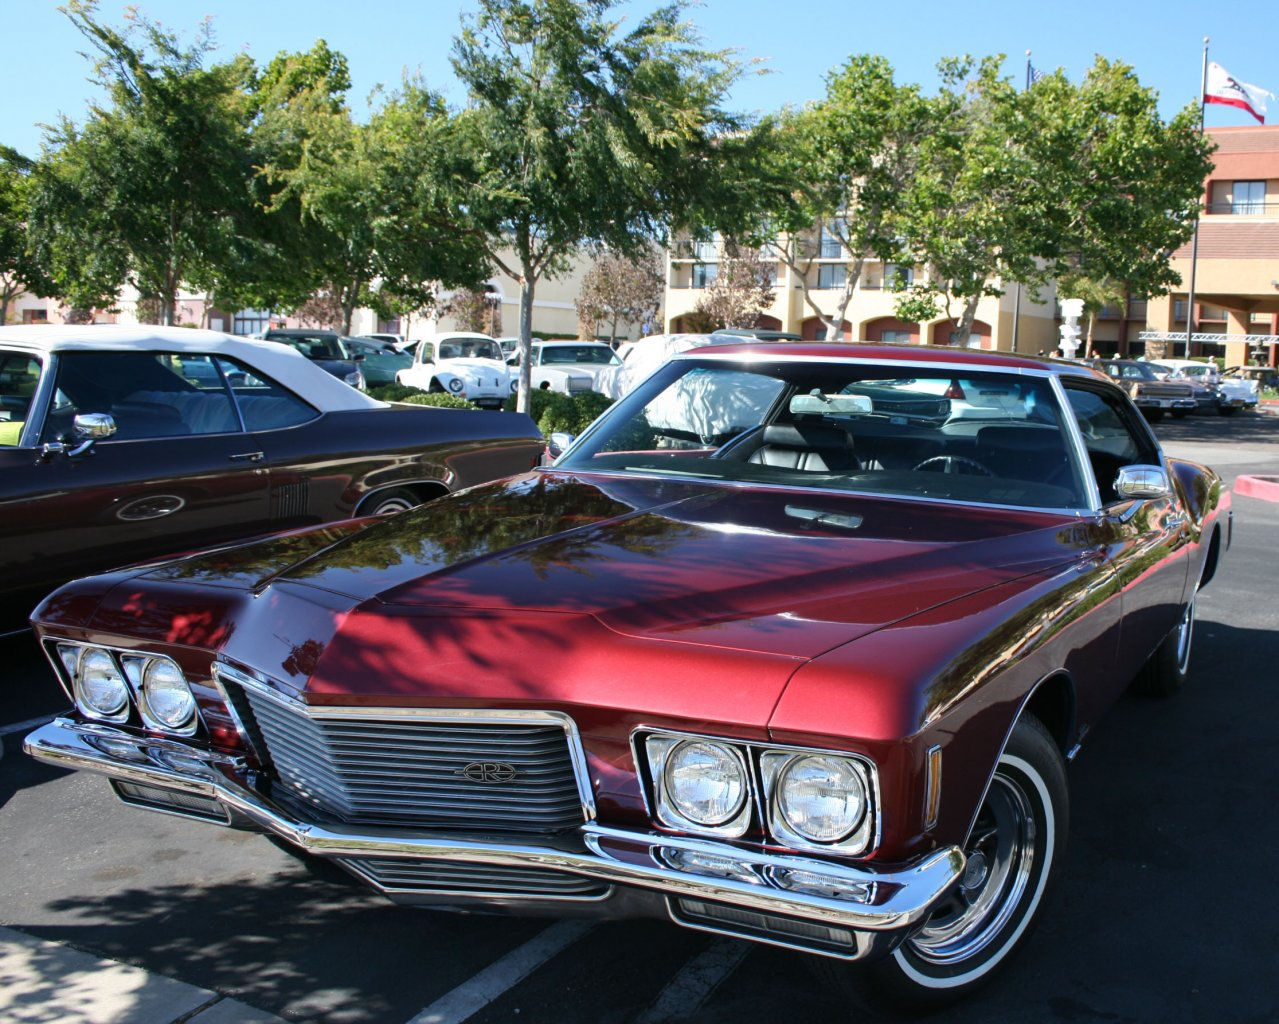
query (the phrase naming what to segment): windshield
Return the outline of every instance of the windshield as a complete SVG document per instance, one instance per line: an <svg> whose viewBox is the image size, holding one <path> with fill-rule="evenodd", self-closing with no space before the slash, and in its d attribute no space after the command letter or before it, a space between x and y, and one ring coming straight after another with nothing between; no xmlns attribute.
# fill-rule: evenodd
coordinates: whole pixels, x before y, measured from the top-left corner
<svg viewBox="0 0 1279 1024"><path fill-rule="evenodd" d="M491 339L476 339L468 338L440 341L438 348L438 359L477 358L504 361L499 343Z"/></svg>
<svg viewBox="0 0 1279 1024"><path fill-rule="evenodd" d="M615 406L558 465L571 470L670 475L737 482L910 496L1022 507L1086 508L1084 481L1062 425L1060 410L1048 378L1002 372L860 365L851 361L788 361L766 364L704 358L672 361Z"/></svg>
<svg viewBox="0 0 1279 1024"><path fill-rule="evenodd" d="M609 346L602 345L557 345L540 347L540 361L541 365L560 364L619 365L621 361Z"/></svg>

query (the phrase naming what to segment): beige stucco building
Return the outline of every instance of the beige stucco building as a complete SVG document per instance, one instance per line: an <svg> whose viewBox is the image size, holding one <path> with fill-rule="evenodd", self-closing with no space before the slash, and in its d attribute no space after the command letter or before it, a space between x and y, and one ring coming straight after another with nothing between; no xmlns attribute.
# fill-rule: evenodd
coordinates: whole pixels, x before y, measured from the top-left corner
<svg viewBox="0 0 1279 1024"><path fill-rule="evenodd" d="M756 327L792 332L810 340L824 339L826 331L820 312L832 320L843 291L850 256L837 243L814 232L814 237L803 241L815 255L793 268L781 260L768 264L774 274L774 301L759 317ZM894 287L912 280L913 268L869 260L853 293L843 321L843 339L950 345L954 319L945 314L923 323L901 321L893 310L900 293ZM1051 290L1037 300L1014 284L1001 296L983 298L978 305L969 343L970 347L1032 353L1053 351L1059 342ZM723 248L718 243L677 240L669 251L665 313L667 332L690 330L697 326L695 308L717 271Z"/></svg>
<svg viewBox="0 0 1279 1024"><path fill-rule="evenodd" d="M1228 366L1259 359L1275 367L1279 330L1279 126L1240 126L1208 129L1208 135L1217 145L1213 169L1205 183L1194 275L1195 306L1189 355L1223 355ZM1172 265L1181 277L1182 287L1147 303L1147 330L1137 338L1149 356L1186 353L1186 318L1191 276L1192 244L1175 251Z"/></svg>

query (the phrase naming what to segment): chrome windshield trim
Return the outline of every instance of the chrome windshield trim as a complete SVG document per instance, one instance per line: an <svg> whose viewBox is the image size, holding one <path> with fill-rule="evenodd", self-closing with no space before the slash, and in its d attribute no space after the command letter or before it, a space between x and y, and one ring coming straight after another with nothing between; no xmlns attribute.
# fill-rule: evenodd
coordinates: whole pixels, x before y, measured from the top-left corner
<svg viewBox="0 0 1279 1024"><path fill-rule="evenodd" d="M709 345L685 350L672 356L668 362L694 361L704 359L722 362L760 363L777 362L800 362L902 368L921 370L943 370L952 374L956 371L995 373L1042 377L1073 373L1088 377L1092 374L1061 366L1017 366L979 360L971 361L950 361L940 357L924 360L899 357L867 357L850 353L846 355L838 354L808 355L771 352L725 353ZM1006 358L1016 358L1015 354L991 353Z"/></svg>
<svg viewBox="0 0 1279 1024"><path fill-rule="evenodd" d="M481 721L486 723L519 725L536 724L558 726L565 733L584 820L593 821L596 816L596 806L590 780L589 765L575 720L567 713L549 710L469 708L452 709L326 705L312 705L288 696L247 672L219 659L215 664L216 671L232 682L284 707L314 719L359 720L399 720L412 719L454 724Z"/></svg>
<svg viewBox="0 0 1279 1024"><path fill-rule="evenodd" d="M800 485L750 481L736 481L719 478L687 475L667 475L657 471L590 470L556 466L537 467L535 472L558 472L577 477L597 476L623 480L648 479L744 489L765 489L770 491L793 492L852 498L870 498L930 504L946 507L972 508L1035 513L1080 519L1091 518L1096 514L1091 509L1075 508L1050 508L965 501L899 493L812 487Z"/></svg>

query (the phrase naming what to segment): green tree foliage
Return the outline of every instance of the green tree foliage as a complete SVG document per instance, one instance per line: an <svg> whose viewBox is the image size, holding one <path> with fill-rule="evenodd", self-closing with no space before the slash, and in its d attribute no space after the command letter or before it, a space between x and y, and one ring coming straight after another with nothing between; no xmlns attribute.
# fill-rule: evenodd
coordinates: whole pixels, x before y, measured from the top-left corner
<svg viewBox="0 0 1279 1024"><path fill-rule="evenodd" d="M250 111L244 88L251 73L251 61L242 55L226 63L208 63L214 45L207 21L191 44L134 13L123 32L98 23L91 0L74 0L63 10L96 53L95 76L107 94L106 104L93 106L83 127L65 118L48 131L46 156L36 170L30 209L32 249L56 283L56 295L76 307L112 306L122 284L133 284L143 297L158 299L163 323L172 323L178 286L208 287L218 267L230 259L249 207L247 134Z"/></svg>
<svg viewBox="0 0 1279 1024"><path fill-rule="evenodd" d="M1072 276L1127 281L1138 295L1158 292L1176 281L1170 266L1171 251L1190 237L1204 177L1210 168L1210 145L1197 134L1195 107L1188 107L1166 123L1158 115L1155 91L1141 86L1130 67L1098 57L1082 83L1075 86L1059 71L1021 92L1000 72L1001 58L947 60L941 66L944 83L936 128L922 144L920 164L907 193L903 232L918 259L929 268L925 284L941 297L956 320L955 343L966 342L981 296L1000 294L1006 282L1022 282L1033 292L1050 279Z"/></svg>
<svg viewBox="0 0 1279 1024"><path fill-rule="evenodd" d="M30 251L27 228L32 181L31 176L32 162L8 147L0 146L0 326L5 323L9 304L24 291L47 296L55 289Z"/></svg>
<svg viewBox="0 0 1279 1024"><path fill-rule="evenodd" d="M922 142L933 129L938 105L923 96L918 86L896 84L890 61L878 55L858 55L827 76L825 97L801 110L784 112L771 130L756 191L760 199L756 221L746 226L755 243L792 270L809 308L824 321L829 339L838 339L847 310L868 258L897 259L902 256L900 217L904 192L916 174ZM818 303L815 261L822 256L843 256L847 260L844 282L830 303ZM823 239L831 251L822 253Z"/></svg>
<svg viewBox="0 0 1279 1024"><path fill-rule="evenodd" d="M723 110L725 94L742 69L724 54L704 50L683 17L684 3L679 0L639 19L628 32L614 15L616 0L479 0L477 11L454 42L453 67L469 92L469 103L457 118L473 161L466 209L483 231L489 259L520 283L521 408L528 404L532 305L538 281L559 271L584 242L597 242L624 254L665 235L666 228L716 206L715 195L722 186L720 153L740 134L744 122Z"/></svg>

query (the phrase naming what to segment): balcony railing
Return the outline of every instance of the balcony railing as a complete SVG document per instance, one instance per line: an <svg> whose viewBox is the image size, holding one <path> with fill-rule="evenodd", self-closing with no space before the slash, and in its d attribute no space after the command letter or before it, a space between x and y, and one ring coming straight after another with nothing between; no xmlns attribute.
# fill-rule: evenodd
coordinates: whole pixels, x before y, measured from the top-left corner
<svg viewBox="0 0 1279 1024"><path fill-rule="evenodd" d="M1205 208L1207 213L1221 215L1250 215L1279 214L1279 202L1272 202L1244 200L1207 203Z"/></svg>

